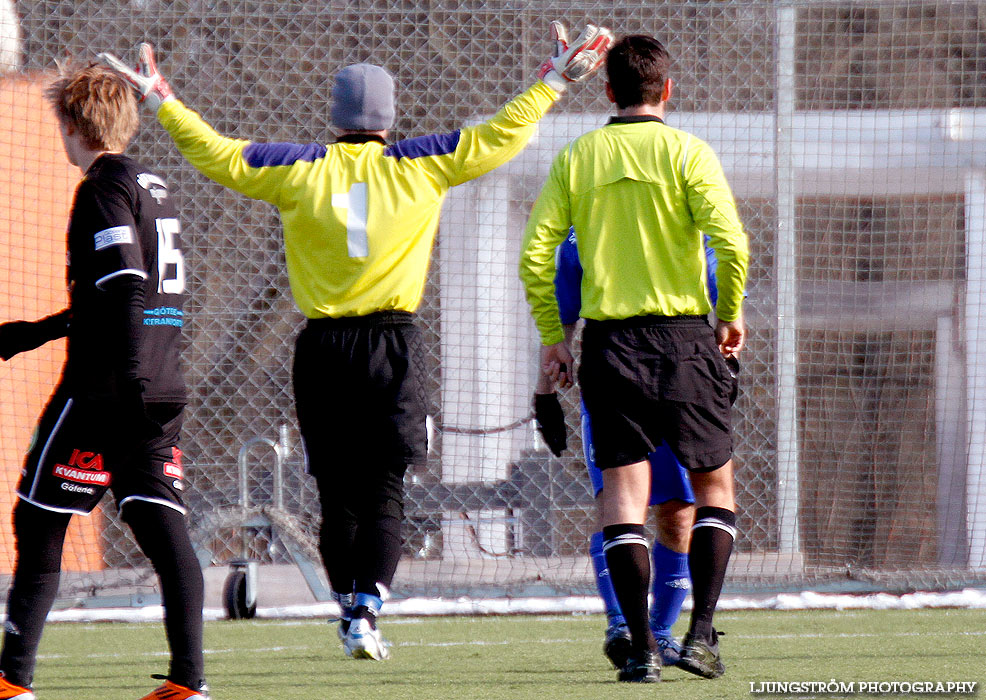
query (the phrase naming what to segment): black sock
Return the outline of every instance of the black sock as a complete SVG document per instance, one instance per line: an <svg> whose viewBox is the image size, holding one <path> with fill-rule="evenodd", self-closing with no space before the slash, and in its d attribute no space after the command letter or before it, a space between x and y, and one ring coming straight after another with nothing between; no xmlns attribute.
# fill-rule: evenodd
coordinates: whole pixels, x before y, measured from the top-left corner
<svg viewBox="0 0 986 700"><path fill-rule="evenodd" d="M716 507L697 508L689 555L689 565L692 581L692 592L694 604L689 632L694 637L708 641L711 637L713 615L720 595L736 532L734 512Z"/></svg>
<svg viewBox="0 0 986 700"><path fill-rule="evenodd" d="M57 595L59 585L61 557L65 533L72 515L45 510L19 499L13 511L13 518L17 557L14 576L7 603L7 621L4 626L3 648L0 654L0 669L8 681L18 686L29 687L32 683L37 653L47 615Z"/></svg>
<svg viewBox="0 0 986 700"><path fill-rule="evenodd" d="M656 650L657 646L648 624L648 595L650 583L650 558L643 524L619 524L603 527L603 546L614 590L631 636L631 644L634 651Z"/></svg>
<svg viewBox="0 0 986 700"><path fill-rule="evenodd" d="M203 636L203 611L204 589L202 572L189 537L184 515L171 507L139 500L126 502L122 510L122 518L130 527L140 548L149 559L160 581L166 633L171 655L171 662L168 678L174 683L197 690L204 681Z"/></svg>

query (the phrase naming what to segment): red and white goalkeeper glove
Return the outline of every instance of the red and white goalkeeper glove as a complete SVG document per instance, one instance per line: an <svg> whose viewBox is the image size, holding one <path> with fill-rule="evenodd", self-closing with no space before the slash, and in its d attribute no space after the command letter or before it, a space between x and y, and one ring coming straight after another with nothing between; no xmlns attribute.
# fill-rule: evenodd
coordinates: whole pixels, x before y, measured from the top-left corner
<svg viewBox="0 0 986 700"><path fill-rule="evenodd" d="M606 56L615 39L610 29L589 24L573 43L568 43L566 29L560 21L552 21L551 26L552 39L555 45L554 54L543 62L537 71L537 77L561 94L566 89L569 83L581 81L588 77L604 63Z"/></svg>
<svg viewBox="0 0 986 700"><path fill-rule="evenodd" d="M175 99L171 87L158 71L155 60L152 46L148 43L141 43L139 49L139 59L136 71L131 69L113 54L108 52L100 53L97 57L129 81L140 97L140 102L147 105L155 114L162 104L171 100Z"/></svg>

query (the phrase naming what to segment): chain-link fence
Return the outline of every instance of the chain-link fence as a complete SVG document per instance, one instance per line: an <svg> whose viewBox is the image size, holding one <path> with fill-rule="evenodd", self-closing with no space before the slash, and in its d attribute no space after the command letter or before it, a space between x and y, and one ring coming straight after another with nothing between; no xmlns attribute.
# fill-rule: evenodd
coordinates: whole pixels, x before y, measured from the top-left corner
<svg viewBox="0 0 986 700"><path fill-rule="evenodd" d="M445 131L485 118L527 85L548 48L547 21L557 17L576 28L588 21L661 38L673 54L676 88L667 122L709 141L721 157L750 237L752 260L746 314L750 332L736 414L739 537L728 585L738 590L781 586L901 589L956 586L986 580L986 487L983 480L986 375L974 352L986 325L983 297L986 188L986 8L975 2L688 1L663 3L604 0L525 2L465 0L188 0L16 2L17 23L4 19L7 76L0 79L6 94L48 81L57 60L109 50L132 61L138 40L154 43L162 70L180 98L224 134L260 141L331 141L327 106L332 74L346 64L365 60L387 67L400 87L394 139ZM394 585L400 595L592 591L587 549L595 515L579 444L577 395L565 396L571 450L556 460L539 443L529 417L537 345L515 269L523 224L554 154L570 139L605 122L611 110L598 76L565 97L544 120L533 143L508 166L455 190L446 204L419 322L426 332L435 433L427 466L408 473L405 557ZM289 386L293 340L303 320L290 301L276 211L207 181L183 161L164 131L147 116L131 153L164 173L179 203L189 280L186 367L191 396L184 437L194 535L205 561L219 565L244 554L265 564L313 560L318 508L313 483L305 476ZM153 584L153 576L108 504L73 545L82 550L62 593L99 595ZM23 237L20 225L52 210L26 194L15 168L37 156L21 135L53 129L40 101L28 107L10 97L12 136L1 146L12 173L0 179L12 196L0 204L0 234ZM8 420L43 391L49 369L12 364L2 370L20 392L3 396L5 470L13 482L27 434ZM51 285L37 272L43 264L23 248L9 250L6 265L41 290ZM14 294L5 307L10 318L29 313ZM51 187L73 187L63 174Z"/></svg>

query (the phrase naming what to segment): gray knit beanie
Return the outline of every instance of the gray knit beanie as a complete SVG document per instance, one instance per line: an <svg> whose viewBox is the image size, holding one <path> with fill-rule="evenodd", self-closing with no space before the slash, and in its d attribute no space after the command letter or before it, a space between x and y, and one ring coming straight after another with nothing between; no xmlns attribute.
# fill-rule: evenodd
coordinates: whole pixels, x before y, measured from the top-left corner
<svg viewBox="0 0 986 700"><path fill-rule="evenodd" d="M391 128L395 118L394 95L394 81L388 72L381 67L365 63L346 66L337 73L332 91L331 116L333 126L341 129L371 131L386 130Z"/></svg>

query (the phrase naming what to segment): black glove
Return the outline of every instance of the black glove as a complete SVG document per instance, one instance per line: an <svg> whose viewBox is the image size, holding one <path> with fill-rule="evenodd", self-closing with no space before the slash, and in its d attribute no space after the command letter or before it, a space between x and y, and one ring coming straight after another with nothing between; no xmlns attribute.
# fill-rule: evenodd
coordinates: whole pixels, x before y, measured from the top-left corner
<svg viewBox="0 0 986 700"><path fill-rule="evenodd" d="M22 352L32 350L54 339L63 337L67 334L68 324L68 310L36 321L14 321L0 324L0 357L5 361Z"/></svg>
<svg viewBox="0 0 986 700"><path fill-rule="evenodd" d="M534 395L534 414L538 430L552 453L557 457L567 448L567 431L565 417L556 393Z"/></svg>

